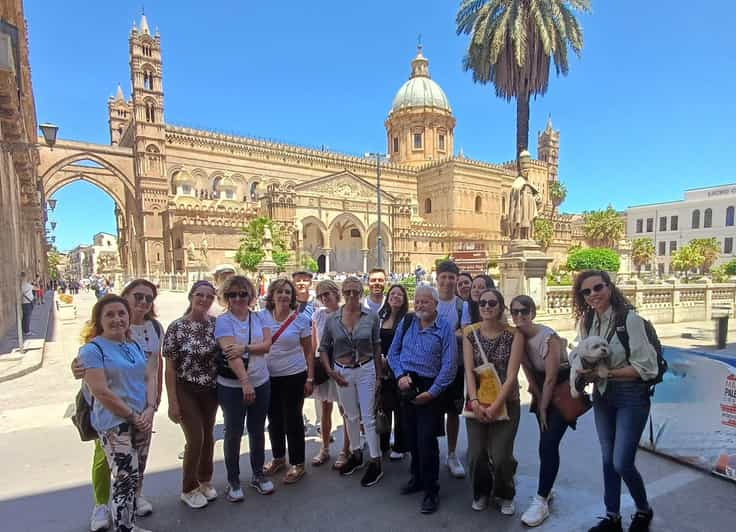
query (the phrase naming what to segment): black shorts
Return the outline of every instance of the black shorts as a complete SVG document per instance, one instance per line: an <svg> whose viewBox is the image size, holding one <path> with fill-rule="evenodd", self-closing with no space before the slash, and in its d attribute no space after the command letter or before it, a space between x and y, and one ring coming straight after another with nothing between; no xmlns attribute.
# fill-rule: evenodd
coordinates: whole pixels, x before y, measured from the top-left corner
<svg viewBox="0 0 736 532"><path fill-rule="evenodd" d="M457 415L462 414L465 400L464 395L464 382L465 372L464 367L459 366L456 375L454 379L443 393L443 413L453 413Z"/></svg>

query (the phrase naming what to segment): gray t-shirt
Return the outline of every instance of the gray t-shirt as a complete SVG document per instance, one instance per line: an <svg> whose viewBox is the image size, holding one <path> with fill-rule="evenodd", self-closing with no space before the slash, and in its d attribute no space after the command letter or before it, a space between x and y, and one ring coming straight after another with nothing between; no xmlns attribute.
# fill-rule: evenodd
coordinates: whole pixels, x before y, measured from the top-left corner
<svg viewBox="0 0 736 532"><path fill-rule="evenodd" d="M458 311L457 296L453 296L452 299L446 301L439 299L437 306L437 311L440 317L441 316L449 323L453 331L457 329L459 325L458 320Z"/></svg>
<svg viewBox="0 0 736 532"><path fill-rule="evenodd" d="M146 393L145 374L147 358L139 344L134 341L114 342L97 335L93 341L82 346L79 351L78 357L85 369L104 369L107 385L111 392L137 413L141 413L146 407ZM108 431L126 421L105 408L100 401L95 400L91 414L91 424L99 432Z"/></svg>
<svg viewBox="0 0 736 532"><path fill-rule="evenodd" d="M241 321L229 311L217 317L215 327L215 337L218 341L221 337L230 336L234 337L236 343L245 345L249 343L254 344L263 342L263 329L267 328L261 314L250 311L250 317L251 329L249 342L249 318ZM269 373L266 361L263 355L249 357L248 372L248 379L252 387L257 387L269 380ZM217 383L228 387L241 387L238 379L230 379L217 375Z"/></svg>
<svg viewBox="0 0 736 532"><path fill-rule="evenodd" d="M371 296L366 296L363 300L362 304L362 308L367 311L377 315L379 311L383 305L385 298L382 299L380 303L376 303L369 297Z"/></svg>

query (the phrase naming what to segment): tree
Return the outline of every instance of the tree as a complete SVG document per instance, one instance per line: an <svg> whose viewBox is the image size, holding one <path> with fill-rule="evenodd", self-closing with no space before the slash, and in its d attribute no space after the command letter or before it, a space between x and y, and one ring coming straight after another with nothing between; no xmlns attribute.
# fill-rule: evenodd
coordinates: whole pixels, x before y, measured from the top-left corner
<svg viewBox="0 0 736 532"><path fill-rule="evenodd" d="M721 248L719 243L715 237L710 238L692 239L689 244L697 249L702 256L702 261L698 266L702 274L705 274L717 260L721 252Z"/></svg>
<svg viewBox="0 0 736 532"><path fill-rule="evenodd" d="M537 242L544 250L548 249L552 242L554 237L554 229L550 221L542 218L536 218L534 221L534 235Z"/></svg>
<svg viewBox="0 0 736 532"><path fill-rule="evenodd" d="M648 238L637 238L632 243L632 261L637 268L637 272L640 276L642 267L643 266L650 263L655 255L655 249L653 241Z"/></svg>
<svg viewBox="0 0 736 532"><path fill-rule="evenodd" d="M60 253L54 248L50 248L47 253L47 260L49 276L52 280L57 280L61 277L58 269L60 262Z"/></svg>
<svg viewBox="0 0 736 532"><path fill-rule="evenodd" d="M724 271L726 275L732 276L736 275L736 259L732 259L732 260L725 264L724 267Z"/></svg>
<svg viewBox="0 0 736 532"><path fill-rule="evenodd" d="M314 273L318 271L318 264L316 260L311 256L307 254L303 254L301 258L301 266L307 271Z"/></svg>
<svg viewBox="0 0 736 532"><path fill-rule="evenodd" d="M674 252L671 259L672 268L680 272L684 272L686 280L689 278L689 272L694 269L698 268L703 263L703 255L698 247L689 243Z"/></svg>
<svg viewBox="0 0 736 532"><path fill-rule="evenodd" d="M620 260L618 254L610 248L583 248L572 253L568 256L567 265L567 269L573 271L580 271L592 269L595 270L601 270L611 272L618 272L620 265Z"/></svg>
<svg viewBox="0 0 736 532"><path fill-rule="evenodd" d="M280 231L279 227L269 217L261 216L250 221L242 230L243 234L239 248L236 253L235 259L242 269L251 272L256 272L265 254L263 250L263 240L265 228L268 226L271 232L273 249L272 258L279 272L284 271L291 254L287 248Z"/></svg>
<svg viewBox="0 0 736 532"><path fill-rule="evenodd" d="M605 210L591 211L587 211L583 213L583 233L586 239L592 246L613 248L624 234L624 222L618 212L610 205Z"/></svg>
<svg viewBox="0 0 736 532"><path fill-rule="evenodd" d="M572 11L591 12L589 0L463 0L456 14L456 33L470 35L467 52L463 60L463 69L472 72L474 82L483 84L492 83L495 87L496 95L509 101L515 97L517 119L516 156L528 148L529 114L530 97L545 94L548 88L550 65L553 61L556 73L565 75L569 72L568 55L568 46L579 56L583 46L582 30Z"/></svg>
<svg viewBox="0 0 736 532"><path fill-rule="evenodd" d="M556 212L557 208L565 201L567 193L566 186L562 182L558 181L551 181L548 188L549 198L553 206L553 217Z"/></svg>

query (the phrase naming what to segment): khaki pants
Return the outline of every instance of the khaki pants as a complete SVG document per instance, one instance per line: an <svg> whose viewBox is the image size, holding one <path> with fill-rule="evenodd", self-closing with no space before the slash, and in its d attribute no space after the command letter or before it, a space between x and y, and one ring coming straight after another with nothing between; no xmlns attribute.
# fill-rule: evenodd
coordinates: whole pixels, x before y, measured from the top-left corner
<svg viewBox="0 0 736 532"><path fill-rule="evenodd" d="M504 499L511 500L515 495L514 476L518 465L513 454L513 447L520 420L520 402L507 402L509 420L486 423L482 423L474 419L466 419L468 446L468 453L469 469L474 498L490 495Z"/></svg>

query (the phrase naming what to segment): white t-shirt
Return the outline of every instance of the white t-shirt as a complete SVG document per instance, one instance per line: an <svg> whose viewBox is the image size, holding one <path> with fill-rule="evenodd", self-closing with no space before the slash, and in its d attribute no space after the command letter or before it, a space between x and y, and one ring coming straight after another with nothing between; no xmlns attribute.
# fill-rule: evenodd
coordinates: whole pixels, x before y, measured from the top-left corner
<svg viewBox="0 0 736 532"><path fill-rule="evenodd" d="M139 343L148 358L152 354L159 354L161 347L161 337L156 331L156 327L152 320L147 320L141 325L137 325L131 324L130 327L132 338ZM163 335L163 330L159 333Z"/></svg>
<svg viewBox="0 0 736 532"><path fill-rule="evenodd" d="M316 309L312 317L312 320L316 328L317 340L318 346L321 341L325 325L328 319L333 313L333 312L328 311L326 307L320 307L322 308ZM319 351L317 351L316 356L319 357Z"/></svg>
<svg viewBox="0 0 736 532"><path fill-rule="evenodd" d="M249 319L242 321L235 317L231 312L227 312L217 317L215 325L215 337L218 341L220 337L230 336L234 337L236 343L245 345L249 343L254 344L263 342L263 329L268 327L264 324L263 315L251 311L250 316L252 330L249 342ZM248 373L248 380L254 388L260 386L269 380L269 373L265 355L249 356ZM241 387L238 379L230 379L217 375L217 384L230 387Z"/></svg>
<svg viewBox="0 0 736 532"><path fill-rule="evenodd" d="M377 314L383 305L386 298L384 298L378 303L373 302L370 297L371 296L367 296L363 299L362 308L371 313Z"/></svg>
<svg viewBox="0 0 736 532"><path fill-rule="evenodd" d="M302 312L288 326L272 346L266 360L270 377L277 377L294 375L308 370L305 355L301 345L300 340L311 336L311 318ZM275 320L269 310L259 312L262 318L264 327L270 328L272 336L276 334L282 323Z"/></svg>
<svg viewBox="0 0 736 532"><path fill-rule="evenodd" d="M437 309L438 315L446 319L449 323L451 327L451 330L455 331L458 326L457 298L457 296L453 296L451 300L444 301L440 299L437 305Z"/></svg>
<svg viewBox="0 0 736 532"><path fill-rule="evenodd" d="M22 303L26 304L33 303L35 299L34 294L34 290L32 285L26 281L23 281L21 285L22 297Z"/></svg>

